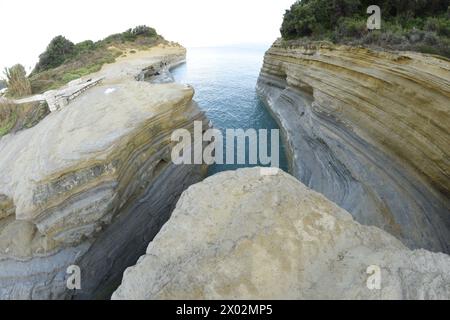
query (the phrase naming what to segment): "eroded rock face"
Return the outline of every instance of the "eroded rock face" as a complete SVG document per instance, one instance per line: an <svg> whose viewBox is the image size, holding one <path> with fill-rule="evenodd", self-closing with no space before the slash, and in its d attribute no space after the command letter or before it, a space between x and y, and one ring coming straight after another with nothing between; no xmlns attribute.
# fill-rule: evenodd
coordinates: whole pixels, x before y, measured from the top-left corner
<svg viewBox="0 0 450 320"><path fill-rule="evenodd" d="M122 284L113 295L113 299L423 299L450 299L450 257L444 254L432 253L424 250L410 251L398 240L380 229L361 225L353 220L351 215L319 194L309 189L293 177L281 171L275 175L253 168L218 174L190 187L181 197L171 218L147 249L147 254L140 258L136 266L130 268L125 272ZM381 290L369 290L367 283L369 276L366 272L369 266L378 266L381 271Z"/></svg>
<svg viewBox="0 0 450 320"><path fill-rule="evenodd" d="M60 110L50 114L34 128L0 138L0 299L54 299L71 297L73 293L66 289L67 266L78 265L81 269L81 290L75 293L75 298L103 298L115 288L125 267L133 264L168 218L180 194L191 184L200 181L206 172L204 166L174 166L169 156L173 145L170 138L174 129L182 128L193 130L193 121L208 121L192 99L195 91L189 86L175 84L154 84L136 81L135 76L147 66L168 58L172 61L185 59L185 49L175 46L136 53L133 57L118 60L115 64L105 66L96 76L104 77L102 84L88 90Z"/></svg>
<svg viewBox="0 0 450 320"><path fill-rule="evenodd" d="M447 59L413 53L374 52L367 49L316 43L303 46L285 47L278 40L267 53L258 83L258 91L279 123L287 143L292 174L306 184L353 214L357 221L364 224L378 226L399 238L410 248L423 248L435 251L450 252L450 143L450 65Z"/></svg>

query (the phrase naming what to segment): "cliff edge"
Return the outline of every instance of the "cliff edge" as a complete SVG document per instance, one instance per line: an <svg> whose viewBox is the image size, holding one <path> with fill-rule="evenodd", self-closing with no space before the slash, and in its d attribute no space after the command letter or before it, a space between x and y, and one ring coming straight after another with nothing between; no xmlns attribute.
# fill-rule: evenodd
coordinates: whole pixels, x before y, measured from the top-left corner
<svg viewBox="0 0 450 320"><path fill-rule="evenodd" d="M105 65L98 73L90 75L79 81L88 82L92 79L103 79L97 85L90 88L45 118L33 128L1 137L0 143L0 299L44 299L108 297L119 281L125 268L133 264L160 228L168 219L178 197L187 186L202 179L206 172L203 166L173 166L170 157L172 143L170 139L173 130L180 128L193 129L192 123L196 120L206 122L206 118L193 101L194 89L188 86L173 83L157 84L137 80L148 72L148 68L156 65L168 67L185 59L186 49L176 45L164 45L135 53L125 58L118 58L114 64ZM66 288L67 268L72 265L78 265L82 273L82 289L74 293Z"/></svg>
<svg viewBox="0 0 450 320"><path fill-rule="evenodd" d="M437 254L423 250L411 251L398 240L380 229L361 225L353 220L351 215L319 194L309 189L293 177L281 171L275 172L269 169L253 168L218 174L190 187L181 197L171 218L147 249L147 254L141 257L136 265L126 270L122 284L113 295L113 299L450 299L450 257L444 254ZM372 276L380 277L372 282Z"/></svg>
<svg viewBox="0 0 450 320"><path fill-rule="evenodd" d="M450 252L450 134L448 124L450 120L450 65L448 60L441 57L410 52L374 51L366 48L335 45L325 42L310 42L300 45L291 45L287 42L278 39L266 53L257 88L259 93L280 125L287 143L291 173L308 186L321 193L348 211L362 224L378 226L399 238L410 248L423 248L435 251Z"/></svg>

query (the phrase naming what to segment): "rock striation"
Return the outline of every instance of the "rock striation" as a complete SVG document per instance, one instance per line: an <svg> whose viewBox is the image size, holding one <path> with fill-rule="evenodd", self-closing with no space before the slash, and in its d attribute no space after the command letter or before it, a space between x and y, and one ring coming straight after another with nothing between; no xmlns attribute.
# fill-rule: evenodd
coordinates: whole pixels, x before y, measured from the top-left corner
<svg viewBox="0 0 450 320"><path fill-rule="evenodd" d="M433 251L450 252L450 127L450 64L448 60L440 57L410 52L381 52L358 47L339 46L322 42L293 45L279 40L267 51L256 89L279 123L288 147L291 173L311 188L323 194L348 211L362 224L378 226L399 238L410 248L425 248Z"/></svg>
<svg viewBox="0 0 450 320"><path fill-rule="evenodd" d="M364 226L354 221L351 215L320 194L309 189L293 177L281 171L275 172L259 168L252 168L218 174L190 187L181 197L171 218L148 247L146 255L142 256L136 265L127 269L121 285L113 295L112 299L450 299L450 256L439 253L432 253L424 250L412 251L391 235L375 227ZM378 273L380 282L372 282L371 269Z"/></svg>
<svg viewBox="0 0 450 320"><path fill-rule="evenodd" d="M136 81L136 76L147 67L164 61L177 62L185 59L185 49L179 46L166 46L136 53L132 56L118 59L116 63L104 66L100 72L90 77L103 79L101 83L87 90L59 110L51 113L33 128L1 137L0 143L0 299L34 299L101 298L108 297L120 281L124 268L133 264L169 217L180 194L190 185L201 180L207 172L203 166L174 166L169 156L173 145L170 138L173 130L180 128L193 129L193 121L208 121L193 100L194 91L191 87L172 83L158 84ZM71 292L66 288L67 268L72 265L80 266L82 290Z"/></svg>

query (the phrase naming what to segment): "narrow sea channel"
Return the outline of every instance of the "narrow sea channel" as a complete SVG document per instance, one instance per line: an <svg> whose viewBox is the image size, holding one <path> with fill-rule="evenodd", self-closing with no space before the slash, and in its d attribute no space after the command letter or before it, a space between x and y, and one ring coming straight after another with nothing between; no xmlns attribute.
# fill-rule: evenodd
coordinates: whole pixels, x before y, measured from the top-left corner
<svg viewBox="0 0 450 320"><path fill-rule="evenodd" d="M263 61L264 53L267 48L259 47L223 47L219 48L188 48L187 62L173 69L172 74L177 82L191 84L195 89L195 99L216 128L222 131L224 135L226 129L269 129L279 129L277 124L258 97L255 89L257 80ZM247 156L245 165L232 164L234 165L220 164L212 165L209 169L209 175L228 170L234 170L238 168L254 166L250 164ZM279 154L280 168L287 171L288 166L284 146L281 140L281 131L280 134L280 147ZM268 145L270 146L270 133L269 131Z"/></svg>

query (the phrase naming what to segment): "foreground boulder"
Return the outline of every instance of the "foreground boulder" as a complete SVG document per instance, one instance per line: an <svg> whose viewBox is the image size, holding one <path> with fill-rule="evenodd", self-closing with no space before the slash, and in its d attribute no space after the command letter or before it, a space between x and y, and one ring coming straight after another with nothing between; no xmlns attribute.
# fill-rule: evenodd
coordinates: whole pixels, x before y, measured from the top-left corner
<svg viewBox="0 0 450 320"><path fill-rule="evenodd" d="M153 84L135 80L149 66L162 63L169 64L185 59L185 49L176 45L136 53L132 57L118 59L116 63L104 67L95 77L103 79L102 83L84 92L57 111L51 113L33 128L1 137L0 143L0 299L108 298L120 281L124 269L135 262L149 242L167 220L179 196L190 184L200 181L206 172L204 166L174 166L170 157L172 147L171 134L175 129L182 128L193 130L193 121L207 121L193 100L194 90L189 86L174 84ZM65 286L69 276L66 272L73 264L81 269L81 290L71 291Z"/></svg>
<svg viewBox="0 0 450 320"><path fill-rule="evenodd" d="M353 220L351 215L319 194L309 189L292 177L282 172L274 173L265 169L254 168L222 173L193 186L183 193L171 218L147 249L147 254L140 258L136 266L127 269L122 284L113 295L113 299L379 299L450 299L450 256L420 250L411 252L400 241L378 228L363 226ZM375 289L366 271L376 270L380 267L380 290Z"/></svg>

